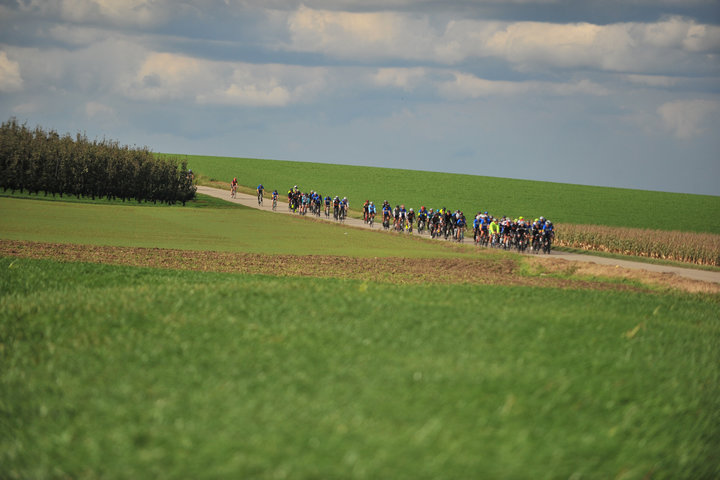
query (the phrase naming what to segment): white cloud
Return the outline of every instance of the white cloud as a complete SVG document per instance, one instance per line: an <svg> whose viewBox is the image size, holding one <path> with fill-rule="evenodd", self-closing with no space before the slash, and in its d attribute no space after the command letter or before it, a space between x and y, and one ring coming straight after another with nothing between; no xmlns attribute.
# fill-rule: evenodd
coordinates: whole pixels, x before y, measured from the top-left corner
<svg viewBox="0 0 720 480"><path fill-rule="evenodd" d="M142 64L124 85L123 92L131 98L153 101L185 101L216 105L265 107L276 107L310 100L324 88L326 70L322 68L303 67L274 64L259 65L240 62L214 61L169 53L152 52L147 55Z"/></svg>
<svg viewBox="0 0 720 480"><path fill-rule="evenodd" d="M20 73L20 66L18 62L9 59L6 52L0 50L0 91L9 92L13 92L21 90L23 86L23 79Z"/></svg>
<svg viewBox="0 0 720 480"><path fill-rule="evenodd" d="M171 7L175 5L164 0L28 0L24 1L20 0L19 5L21 10L50 17L57 16L66 21L79 23L88 22L101 22L124 26L152 26L167 20L169 14L174 11Z"/></svg>
<svg viewBox="0 0 720 480"><path fill-rule="evenodd" d="M668 102L658 107L657 112L661 119L665 129L678 138L683 139L691 139L701 135L710 129L714 129L717 125L717 119L713 122L707 122L709 116L720 112L720 101L712 100L697 100L685 100Z"/></svg>
<svg viewBox="0 0 720 480"><path fill-rule="evenodd" d="M607 95L609 92L605 87L585 79L580 81L569 83L557 83L533 81L505 81L489 80L459 72L454 72L454 79L440 84L438 90L443 97L454 100L458 100L496 96L509 97L530 94L537 94L557 96L584 95L591 95L596 96Z"/></svg>
<svg viewBox="0 0 720 480"><path fill-rule="evenodd" d="M426 75L426 68L381 68L373 76L373 83L378 86L383 87L387 86L401 88L408 91L413 89Z"/></svg>
<svg viewBox="0 0 720 480"><path fill-rule="evenodd" d="M432 32L427 17L417 17L388 12L358 13L315 10L302 6L290 15L288 21L288 27L292 42L287 48L300 51L323 53L332 56L344 58L365 58L369 59L386 58L425 58L427 51L432 51L435 36Z"/></svg>
<svg viewBox="0 0 720 480"><path fill-rule="evenodd" d="M700 54L720 52L720 26L699 24L688 18L670 17L654 23L620 23L605 25L586 23L565 24L542 22L507 22L468 20L450 20L443 25L432 23L429 16L388 11L365 13L317 10L302 6L288 14L287 26L291 42L280 47L291 51L312 52L339 58L370 60L396 59L454 64L476 58L494 57L506 60L522 71L581 67L612 71L625 71L639 73L655 73L687 68L687 62L693 61L699 66L717 62Z"/></svg>

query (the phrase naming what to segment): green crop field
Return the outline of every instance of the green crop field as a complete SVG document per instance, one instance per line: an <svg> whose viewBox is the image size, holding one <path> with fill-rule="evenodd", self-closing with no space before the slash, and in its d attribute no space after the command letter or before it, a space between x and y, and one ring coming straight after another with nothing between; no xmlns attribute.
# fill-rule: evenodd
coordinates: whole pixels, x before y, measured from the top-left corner
<svg viewBox="0 0 720 480"><path fill-rule="evenodd" d="M283 195L295 184L304 189L313 189L325 194L347 196L352 207L359 208L366 199L381 203L386 199L394 205L402 203L415 208L424 205L430 208L445 207L462 210L467 214L486 210L495 215L522 216L529 218L544 216L558 223L586 224L715 233L720 233L720 197L588 186L466 175L368 167L239 158L199 156L183 156L195 173L204 178L228 182L235 176L241 185L254 187L261 183L271 191L276 188Z"/></svg>
<svg viewBox="0 0 720 480"><path fill-rule="evenodd" d="M0 478L256 478L260 479L587 478L717 478L720 418L720 301L717 294L689 294L620 280L578 277L572 271L549 273L527 271L516 255L357 229L249 209L202 197L187 207L0 197L0 247L7 245L0 257ZM494 271L483 286L464 276L450 282L426 280L412 266L429 270L479 265ZM361 264L391 265L376 278L350 275ZM257 265L261 275L231 273L237 259ZM165 268L103 264L132 262L155 256ZM63 245L72 245L94 263L75 262ZM193 257L191 266L173 261L169 248ZM303 275L329 254L335 259L310 277ZM42 250L45 260L29 257Z"/></svg>
<svg viewBox="0 0 720 480"><path fill-rule="evenodd" d="M0 458L4 478L504 478L716 478L720 400L720 330L717 302L697 297L518 287L425 285L403 286L331 279L306 279L190 272L5 258L0 260L0 336L2 340Z"/></svg>

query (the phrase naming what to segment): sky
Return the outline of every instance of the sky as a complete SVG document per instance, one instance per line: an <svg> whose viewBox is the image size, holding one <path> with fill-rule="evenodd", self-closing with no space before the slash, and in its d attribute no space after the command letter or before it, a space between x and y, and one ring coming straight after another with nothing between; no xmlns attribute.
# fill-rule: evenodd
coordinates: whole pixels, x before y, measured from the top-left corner
<svg viewBox="0 0 720 480"><path fill-rule="evenodd" d="M0 122L11 119L63 134L85 133L90 139L108 139L165 153L246 157L412 169L720 196L720 0L38 0L0 0Z"/></svg>

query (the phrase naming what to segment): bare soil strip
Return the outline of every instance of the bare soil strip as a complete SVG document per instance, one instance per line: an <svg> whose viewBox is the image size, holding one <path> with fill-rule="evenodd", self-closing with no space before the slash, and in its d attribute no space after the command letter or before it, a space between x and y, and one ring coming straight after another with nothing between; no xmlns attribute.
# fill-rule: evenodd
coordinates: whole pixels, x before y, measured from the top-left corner
<svg viewBox="0 0 720 480"><path fill-rule="evenodd" d="M488 260L480 259L357 258L353 257L311 255L307 256L254 254L208 251L194 251L154 248L100 246L0 240L0 256L21 258L48 259L69 262L83 262L156 268L298 277L345 278L387 283L422 284L429 283L532 286L557 288L632 291L647 292L651 290L636 285L603 281L589 277L607 272L583 271L581 264L574 265L566 261L554 266L546 262L536 265L537 273L529 276L519 272L517 263L509 259ZM719 293L720 288L708 290L713 284L702 284L707 288L683 288L683 290ZM588 275L588 279L557 277L556 274ZM674 282L667 283L654 279L650 283L671 287ZM649 280L638 277L638 281Z"/></svg>

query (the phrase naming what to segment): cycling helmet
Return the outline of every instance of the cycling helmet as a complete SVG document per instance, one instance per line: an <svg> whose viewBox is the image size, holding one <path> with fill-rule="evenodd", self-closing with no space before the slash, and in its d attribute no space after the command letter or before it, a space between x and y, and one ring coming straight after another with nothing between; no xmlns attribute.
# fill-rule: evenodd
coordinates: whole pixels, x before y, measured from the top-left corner
<svg viewBox="0 0 720 480"><path fill-rule="evenodd" d="M412 212L413 212L413 208L410 208L409 211Z"/></svg>

